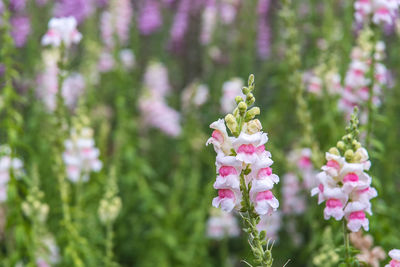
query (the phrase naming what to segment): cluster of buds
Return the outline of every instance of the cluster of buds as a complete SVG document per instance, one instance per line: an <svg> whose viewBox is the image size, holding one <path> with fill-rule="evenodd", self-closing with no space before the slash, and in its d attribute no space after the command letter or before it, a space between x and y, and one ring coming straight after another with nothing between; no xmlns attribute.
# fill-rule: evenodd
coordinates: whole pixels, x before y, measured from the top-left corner
<svg viewBox="0 0 400 267"><path fill-rule="evenodd" d="M331 216L338 220L342 220L343 216L347 221L347 227L350 231L355 232L359 231L362 226L367 232L369 228L369 222L365 213L372 215L370 200L377 196L377 191L371 185L371 178L365 171L369 170L371 164L368 158L367 150L361 146L357 139L359 133L358 126L358 119L356 115L357 109L355 109L350 122L350 126L346 128L347 134L338 142L336 147L332 147L326 154L327 163L322 168L322 172L319 173L317 177L320 183L318 186L311 191L312 195L318 195L318 203L326 202L326 207L324 210L324 217L327 221Z"/></svg>
<svg viewBox="0 0 400 267"><path fill-rule="evenodd" d="M50 45L54 47L58 47L62 45L68 48L73 44L79 43L82 38L82 34L77 30L77 20L73 17L65 17L61 18L53 18L49 21L48 26L48 30L42 38L41 43L45 46Z"/></svg>
<svg viewBox="0 0 400 267"><path fill-rule="evenodd" d="M388 84L388 72L384 64L381 63L384 57L385 44L381 40L374 45L371 40L373 34L371 30L367 29L361 33L359 40L359 44L353 49L351 57L352 59L345 78L344 86L339 104L339 108L344 111L347 117L350 117L352 111L355 106L361 106L369 101L371 92L372 90L372 103L377 106L380 105L380 97L382 90L382 88ZM363 120L365 115L360 118ZM370 66L374 63L373 67Z"/></svg>
<svg viewBox="0 0 400 267"><path fill-rule="evenodd" d="M0 148L0 203L4 202L7 200L7 196L8 184L10 180L10 172L12 171L15 178L19 178L22 174L23 170L23 163L20 159L11 157L11 150L9 146L7 145L1 145Z"/></svg>
<svg viewBox="0 0 400 267"><path fill-rule="evenodd" d="M393 25L397 17L399 6L399 1L395 0L356 0L354 4L355 12L355 18L357 22L363 24L368 23L372 20L373 23L379 25Z"/></svg>
<svg viewBox="0 0 400 267"><path fill-rule="evenodd" d="M226 237L237 237L240 233L240 229L238 225L237 218L231 213L225 212L218 209L212 208L210 216L207 222L207 236L212 239L220 240Z"/></svg>
<svg viewBox="0 0 400 267"><path fill-rule="evenodd" d="M44 197L44 193L36 186L34 186L30 191L29 195L26 198L26 199L21 205L23 211L26 216L36 222L43 223L47 220L47 216L49 211L49 206L45 203L42 202L42 201Z"/></svg>
<svg viewBox="0 0 400 267"><path fill-rule="evenodd" d="M392 259L389 264L385 265L385 267L399 267L400 265L400 250L398 249L392 249L389 253L389 255Z"/></svg>
<svg viewBox="0 0 400 267"><path fill-rule="evenodd" d="M226 115L225 120L220 119L209 126L214 130L211 138L207 141L207 145L212 143L217 154L216 160L217 176L214 188L218 190L218 197L214 198L212 203L214 207L221 207L222 210L229 212L235 208L238 210L250 207L243 207L242 198L247 197L255 211L259 215L264 215L269 214L278 208L279 203L271 191L274 185L279 182L278 176L272 173L272 169L270 167L273 163L270 152L265 150L265 144L268 140L267 134L262 132L262 127L260 121L254 117L260 114L260 110L258 107L248 108L256 101L252 93L254 86L254 76L250 75L248 87L243 87L242 92L246 96L245 100L241 95L235 98L237 105L232 114ZM229 136L226 129L226 125L228 127L233 136Z"/></svg>
<svg viewBox="0 0 400 267"><path fill-rule="evenodd" d="M114 222L118 215L122 207L122 203L121 199L118 195L118 188L116 182L116 178L115 169L112 169L104 197L100 200L100 204L98 210L98 215L101 222L105 225L109 224Z"/></svg>
<svg viewBox="0 0 400 267"><path fill-rule="evenodd" d="M81 181L86 183L89 179L89 175L91 171L96 172L100 171L102 167L102 163L99 159L99 149L95 147L95 142L93 138L93 131L90 127L84 126L78 127L72 127L70 134L70 138L64 142L65 147L65 151L63 154L63 159L66 165L67 176L70 181L75 183Z"/></svg>

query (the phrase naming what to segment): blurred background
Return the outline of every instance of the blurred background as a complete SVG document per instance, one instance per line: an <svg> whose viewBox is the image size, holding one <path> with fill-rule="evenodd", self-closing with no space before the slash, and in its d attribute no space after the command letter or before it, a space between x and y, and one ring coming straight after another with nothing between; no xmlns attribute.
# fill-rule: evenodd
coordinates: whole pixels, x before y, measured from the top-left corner
<svg viewBox="0 0 400 267"><path fill-rule="evenodd" d="M211 208L211 201L217 194L213 187L216 175L214 150L204 145L212 132L209 124L231 112L235 106L234 97L240 95L250 73L254 73L256 105L261 109L260 120L270 139L266 146L274 161L273 170L282 180L273 190L280 202L279 211L262 219L259 226L274 242L274 266L337 266L341 254L336 248L342 243L341 222L323 220L323 210L310 195L311 188L316 185L315 175L325 162L324 155L344 134L353 106L360 106L362 144L368 149L372 164L370 173L379 196L372 201L374 215L370 217L370 232L352 236L352 244L371 266L385 266L387 250L400 246L399 181L400 143L400 90L396 78L400 68L397 12L390 25L362 25L356 20L354 1L222 0L1 0L0 5L1 20L0 65L0 142L2 146L0 163L0 266L247 266L240 259L251 261L251 254L239 215ZM62 85L57 79L59 55L56 48L45 47L41 43L51 17L75 17L82 40L66 51ZM355 68L352 63L360 50L369 52L370 60L380 61L365 92L354 93L347 78ZM77 178L74 174L74 164L67 160L69 143L79 138L96 151L89 171ZM57 109L57 89L60 84L65 110ZM58 130L67 125L63 136ZM67 124L57 124L63 117ZM59 180L65 170L65 181ZM70 217L66 218L66 206Z"/></svg>

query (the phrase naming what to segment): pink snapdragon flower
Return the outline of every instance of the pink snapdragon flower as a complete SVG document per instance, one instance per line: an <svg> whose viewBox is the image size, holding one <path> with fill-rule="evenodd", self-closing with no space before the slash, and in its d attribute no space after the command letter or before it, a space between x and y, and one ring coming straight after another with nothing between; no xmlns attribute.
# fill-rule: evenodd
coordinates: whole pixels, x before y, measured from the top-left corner
<svg viewBox="0 0 400 267"><path fill-rule="evenodd" d="M20 178L23 172L23 163L20 159L16 158L11 158L11 150L9 146L5 145L1 145L0 148L0 203L6 202L7 198L7 194L8 184L10 180L10 171L12 170L15 178Z"/></svg>
<svg viewBox="0 0 400 267"><path fill-rule="evenodd" d="M49 30L47 32L42 38L41 43L45 46L50 45L54 47L57 47L63 44L67 47L71 47L71 44L75 44L79 43L82 38L82 34L76 29L77 25L77 20L73 17L65 17L61 18L53 18L49 21L48 26Z"/></svg>
<svg viewBox="0 0 400 267"><path fill-rule="evenodd" d="M240 189L240 175L247 165L251 170L245 177L246 183L251 184L251 189L249 193L250 200L254 205L255 211L260 215L270 214L278 208L279 202L271 191L275 184L279 182L279 177L272 173L271 164L272 166L271 154L265 150L265 145L268 140L267 134L261 131L261 123L257 120L253 120L245 123L240 134L236 137L229 136L223 119L220 119L210 125L210 128L214 129L212 135L208 140L206 144L213 144L215 152L217 153L216 162L218 175L214 184L214 188L218 190L218 196L213 199L213 206L218 207L228 212L234 209L240 209L240 204L242 196ZM231 155L233 150L236 155Z"/></svg>
<svg viewBox="0 0 400 267"><path fill-rule="evenodd" d="M354 162L349 162L342 156L330 153L326 153L327 164L322 167L322 172L318 174L317 178L319 179L320 184L311 191L312 195L318 194L318 203L326 202L326 207L324 211L324 217L327 221L331 216L340 221L344 217L347 222L347 226L350 231L355 232L359 231L362 226L367 232L369 228L369 222L366 213L372 215L370 200L378 195L376 190L371 187L371 177L365 171L369 170L370 166L367 151L363 148L359 148L355 153Z"/></svg>
<svg viewBox="0 0 400 267"><path fill-rule="evenodd" d="M100 151L95 147L95 143L93 137L93 130L88 127L83 127L82 129L78 129L72 128L70 138L65 141L65 151L63 154L63 159L66 165L66 170L68 179L72 182L76 183L80 181L85 182L89 181L89 176L91 172L99 172L102 167L102 163L99 159Z"/></svg>
<svg viewBox="0 0 400 267"><path fill-rule="evenodd" d="M241 90L244 85L244 81L240 78L235 77L225 82L222 87L222 96L220 101L221 109L223 113L227 113L233 110L235 106L235 97L239 95L239 96L244 97L244 96Z"/></svg>
<svg viewBox="0 0 400 267"><path fill-rule="evenodd" d="M389 264L385 265L385 267L400 267L400 250L398 249L392 249L388 254L392 259Z"/></svg>

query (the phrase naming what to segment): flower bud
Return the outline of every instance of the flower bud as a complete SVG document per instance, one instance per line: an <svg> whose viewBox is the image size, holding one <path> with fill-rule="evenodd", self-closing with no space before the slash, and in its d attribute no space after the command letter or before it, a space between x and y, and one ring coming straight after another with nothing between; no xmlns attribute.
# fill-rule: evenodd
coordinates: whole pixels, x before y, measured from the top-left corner
<svg viewBox="0 0 400 267"><path fill-rule="evenodd" d="M239 113L242 115L246 112L247 108L247 104L244 102L240 102L238 105Z"/></svg>
<svg viewBox="0 0 400 267"><path fill-rule="evenodd" d="M235 118L232 114L227 114L225 117L225 121L227 126L234 135L237 131L238 126L237 122Z"/></svg>
<svg viewBox="0 0 400 267"><path fill-rule="evenodd" d="M344 150L345 148L345 143L342 141L338 141L336 147L337 145L337 148L341 149L339 150Z"/></svg>
<svg viewBox="0 0 400 267"><path fill-rule="evenodd" d="M249 88L245 87L242 88L242 92L245 96L246 95L250 92Z"/></svg>
<svg viewBox="0 0 400 267"><path fill-rule="evenodd" d="M236 104L238 104L243 101L243 98L240 96L236 96L235 99Z"/></svg>
<svg viewBox="0 0 400 267"><path fill-rule="evenodd" d="M261 131L262 127L261 122L257 119L253 120L252 120L247 123L247 126L246 130L248 134L254 134L260 131Z"/></svg>
<svg viewBox="0 0 400 267"><path fill-rule="evenodd" d="M361 143L356 140L355 139L352 143L354 149L356 150L360 148L361 148Z"/></svg>
<svg viewBox="0 0 400 267"><path fill-rule="evenodd" d="M253 94L252 93L248 93L246 96L246 103L247 105L251 105L255 102L255 98Z"/></svg>
<svg viewBox="0 0 400 267"><path fill-rule="evenodd" d="M258 107L254 107L247 111L245 118L245 121L249 121L253 119L254 119L254 117L260 114L260 108Z"/></svg>
<svg viewBox="0 0 400 267"><path fill-rule="evenodd" d="M349 149L347 150L346 151L344 155L347 161L352 161L353 157L354 157L354 153L353 150Z"/></svg>
<svg viewBox="0 0 400 267"><path fill-rule="evenodd" d="M339 151L336 147L333 147L329 149L329 153L339 156L340 156L340 152Z"/></svg>

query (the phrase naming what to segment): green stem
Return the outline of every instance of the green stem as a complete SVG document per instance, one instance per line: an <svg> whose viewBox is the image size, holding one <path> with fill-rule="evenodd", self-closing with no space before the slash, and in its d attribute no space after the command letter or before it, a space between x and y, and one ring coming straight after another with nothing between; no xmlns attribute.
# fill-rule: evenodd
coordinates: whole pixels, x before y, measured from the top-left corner
<svg viewBox="0 0 400 267"><path fill-rule="evenodd" d="M264 245L266 244L265 236L266 236L265 232L259 232L257 228L257 224L259 221L259 216L254 210L254 206L250 203L249 189L246 184L243 170L240 176L240 189L242 193L242 206L241 215L244 221L246 231L249 235L248 241L254 256L256 263L263 267L272 267L273 260L271 252L268 248L264 249Z"/></svg>
<svg viewBox="0 0 400 267"><path fill-rule="evenodd" d="M110 222L108 222L106 226L106 262L105 266L107 267L111 267L112 266L113 250L113 234L112 223Z"/></svg>
<svg viewBox="0 0 400 267"><path fill-rule="evenodd" d="M345 220L343 220L343 232L345 253L345 262L346 266L350 267L350 248L348 232Z"/></svg>

